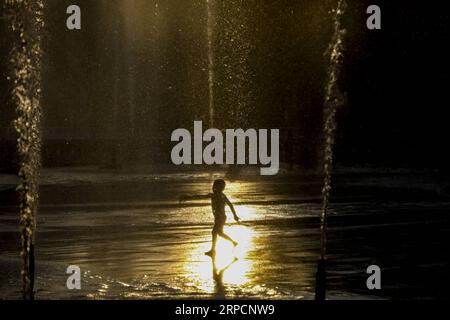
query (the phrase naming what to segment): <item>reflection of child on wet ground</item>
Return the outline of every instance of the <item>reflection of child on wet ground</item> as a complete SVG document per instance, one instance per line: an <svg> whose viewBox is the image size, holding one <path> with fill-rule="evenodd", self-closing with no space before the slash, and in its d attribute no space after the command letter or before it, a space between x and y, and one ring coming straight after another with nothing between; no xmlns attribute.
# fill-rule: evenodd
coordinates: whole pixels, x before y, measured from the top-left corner
<svg viewBox="0 0 450 320"><path fill-rule="evenodd" d="M225 204L228 204L233 214L235 220L239 223L239 218L236 213L235 209L230 201L223 192L225 188L225 180L219 179L214 181L213 186L213 193L211 193L204 195L184 196L180 198L180 202L190 200L211 199L212 209L214 217L214 226L212 232L212 245L211 250L204 254L214 257L215 253L216 244L218 235L231 242L236 247L238 243L225 234L223 230L226 220L225 208Z"/></svg>

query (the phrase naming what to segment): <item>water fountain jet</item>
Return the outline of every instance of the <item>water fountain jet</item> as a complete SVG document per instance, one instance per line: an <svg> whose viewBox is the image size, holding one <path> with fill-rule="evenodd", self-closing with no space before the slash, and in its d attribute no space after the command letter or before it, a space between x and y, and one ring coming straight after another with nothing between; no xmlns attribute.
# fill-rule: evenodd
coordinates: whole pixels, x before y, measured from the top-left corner
<svg viewBox="0 0 450 320"><path fill-rule="evenodd" d="M325 137L324 146L324 180L322 192L323 204L321 216L321 231L320 256L318 262L318 268L316 278L316 300L325 300L326 296L326 259L327 237L327 223L331 186L333 159L333 151L335 139L336 125L336 115L337 109L343 105L344 101L343 95L339 87L339 81L342 67L344 46L343 41L345 30L342 26L342 18L345 12L346 4L346 0L339 0L337 8L334 12L334 29L332 38L326 54L330 58L327 74L327 82L325 90L324 113L324 133Z"/></svg>
<svg viewBox="0 0 450 320"><path fill-rule="evenodd" d="M13 37L12 49L10 53L11 73L9 78L12 82L12 99L18 112L14 125L18 135L17 144L17 149L20 161L19 177L21 181L17 189L19 194L20 210L21 255L23 262L22 276L23 286L23 299L33 300L34 296L34 274L35 266L34 251L36 224L36 216L39 198L38 185L38 179L40 166L41 144L41 134L40 130L41 112L40 100L41 96L41 31L43 27L43 16L44 4L43 0L6 0L8 16Z"/></svg>
<svg viewBox="0 0 450 320"><path fill-rule="evenodd" d="M209 124L212 129L214 126L215 101L214 100L214 59L213 38L214 30L213 9L213 5L212 0L206 0L207 16L207 33L208 55L208 83L209 105Z"/></svg>

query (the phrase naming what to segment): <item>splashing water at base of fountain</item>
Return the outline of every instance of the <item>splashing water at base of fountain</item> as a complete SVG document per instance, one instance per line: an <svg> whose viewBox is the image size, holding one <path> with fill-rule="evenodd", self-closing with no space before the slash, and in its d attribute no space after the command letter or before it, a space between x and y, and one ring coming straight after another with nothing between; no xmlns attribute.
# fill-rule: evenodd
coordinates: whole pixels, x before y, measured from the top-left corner
<svg viewBox="0 0 450 320"><path fill-rule="evenodd" d="M40 107L41 85L41 32L43 25L43 11L44 5L43 0L7 0L8 16L10 20L10 26L14 36L10 57L11 66L12 96L17 112L17 118L13 124L18 134L17 146L20 163L19 175L21 179L18 189L20 196L20 221L21 243L21 254L23 261L22 277L23 281L23 299L33 299L34 273L34 241L36 225L36 215L38 203L38 179L40 164L41 141L40 130L41 111Z"/></svg>
<svg viewBox="0 0 450 320"><path fill-rule="evenodd" d="M324 146L324 182L322 191L323 203L323 207L321 217L321 259L325 259L327 238L326 239L327 219L328 211L331 187L333 160L333 149L335 140L336 124L336 110L344 104L344 97L339 88L339 82L343 58L343 52L344 48L343 41L346 32L342 25L342 18L345 12L346 6L345 0L339 0L337 8L334 12L334 29L332 38L326 54L330 60L328 70L324 106L324 133L325 137Z"/></svg>

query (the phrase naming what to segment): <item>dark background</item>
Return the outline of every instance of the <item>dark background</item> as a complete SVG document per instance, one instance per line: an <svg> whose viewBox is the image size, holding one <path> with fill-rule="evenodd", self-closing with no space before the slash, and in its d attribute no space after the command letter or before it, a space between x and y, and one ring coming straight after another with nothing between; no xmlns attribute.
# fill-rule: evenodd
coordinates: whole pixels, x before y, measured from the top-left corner
<svg viewBox="0 0 450 320"><path fill-rule="evenodd" d="M77 165L170 164L170 132L179 127L191 128L194 120L208 120L208 103L206 7L204 1L143 1L65 1L47 0L46 5L46 26L43 45L45 52L43 70L43 165L48 166ZM338 137L336 147L336 163L343 166L395 168L419 168L447 170L447 86L449 82L448 39L448 11L443 2L403 1L365 1L349 0L344 25L347 30L341 87L347 98L347 104L338 113ZM332 32L332 10L338 1L258 1L215 1L214 35L216 128L281 128L282 161L310 169L317 169L321 163L323 97L328 63L325 54ZM0 26L0 100L2 104L0 116L0 169L11 172L16 171L15 136L11 123L16 114L8 96L11 88L7 79L11 39L6 18L2 15ZM70 31L65 28L66 9L72 3L82 7L82 31ZM371 4L380 5L382 12L382 30L369 31L366 27L366 8Z"/></svg>

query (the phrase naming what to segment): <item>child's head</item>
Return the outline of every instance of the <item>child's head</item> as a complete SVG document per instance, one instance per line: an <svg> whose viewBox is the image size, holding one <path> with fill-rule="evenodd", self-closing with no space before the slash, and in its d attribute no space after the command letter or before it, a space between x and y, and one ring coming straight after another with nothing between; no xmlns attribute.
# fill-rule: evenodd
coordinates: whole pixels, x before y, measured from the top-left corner
<svg viewBox="0 0 450 320"><path fill-rule="evenodd" d="M225 188L225 181L222 179L216 179L213 184L213 188L212 188L214 193L221 192L223 192Z"/></svg>

